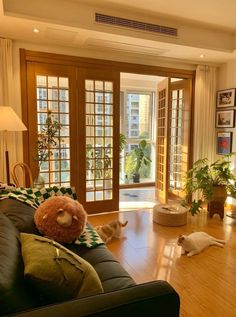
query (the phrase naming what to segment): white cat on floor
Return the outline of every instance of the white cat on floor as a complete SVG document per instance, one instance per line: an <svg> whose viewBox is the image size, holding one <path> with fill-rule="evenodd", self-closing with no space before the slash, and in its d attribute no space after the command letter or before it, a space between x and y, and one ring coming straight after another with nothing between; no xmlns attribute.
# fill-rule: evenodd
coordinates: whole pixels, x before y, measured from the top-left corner
<svg viewBox="0 0 236 317"><path fill-rule="evenodd" d="M209 246L214 245L221 247L223 247L225 243L225 240L221 240L207 234L208 233L202 232L195 232L188 235L180 235L177 241L177 244L182 247L181 255L187 253L187 256L192 256L198 254L203 250Z"/></svg>

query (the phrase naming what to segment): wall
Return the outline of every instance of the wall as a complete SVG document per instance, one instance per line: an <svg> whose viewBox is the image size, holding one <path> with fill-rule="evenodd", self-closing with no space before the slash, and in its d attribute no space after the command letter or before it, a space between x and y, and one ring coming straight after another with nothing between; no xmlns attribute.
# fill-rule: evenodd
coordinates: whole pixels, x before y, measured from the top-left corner
<svg viewBox="0 0 236 317"><path fill-rule="evenodd" d="M217 77L217 90L222 90L232 88L236 88L236 60L231 60L233 61L229 61L221 66L218 70ZM232 152L236 152L236 127L232 128L222 129L222 131L229 131L233 132L233 137ZM233 158L233 165L234 173L236 176L236 158ZM234 199L228 198L228 203L231 204L236 205L236 199ZM235 112L235 122L236 120L236 110Z"/></svg>
<svg viewBox="0 0 236 317"><path fill-rule="evenodd" d="M236 60L232 60L224 64L220 67L218 68L217 77L217 90L222 90L232 88L236 88ZM236 126L235 128L231 128L219 129L216 130L226 131L230 132L229 131L233 132L233 138L232 151L236 153ZM235 112L235 122L236 120L236 110Z"/></svg>

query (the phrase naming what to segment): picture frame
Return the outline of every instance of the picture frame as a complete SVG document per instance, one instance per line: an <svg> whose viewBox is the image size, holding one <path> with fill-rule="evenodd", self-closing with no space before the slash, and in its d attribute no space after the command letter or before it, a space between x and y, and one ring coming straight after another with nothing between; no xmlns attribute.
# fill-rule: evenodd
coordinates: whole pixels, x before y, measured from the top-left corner
<svg viewBox="0 0 236 317"><path fill-rule="evenodd" d="M232 110L222 110L216 111L216 128L233 128L235 124L235 112L232 108Z"/></svg>
<svg viewBox="0 0 236 317"><path fill-rule="evenodd" d="M235 105L235 88L231 88L233 89L229 89L217 91L217 100L216 107L219 108L234 107Z"/></svg>
<svg viewBox="0 0 236 317"><path fill-rule="evenodd" d="M217 134L217 154L222 155L230 154L232 150L232 137L233 133L231 132L224 132L218 131Z"/></svg>

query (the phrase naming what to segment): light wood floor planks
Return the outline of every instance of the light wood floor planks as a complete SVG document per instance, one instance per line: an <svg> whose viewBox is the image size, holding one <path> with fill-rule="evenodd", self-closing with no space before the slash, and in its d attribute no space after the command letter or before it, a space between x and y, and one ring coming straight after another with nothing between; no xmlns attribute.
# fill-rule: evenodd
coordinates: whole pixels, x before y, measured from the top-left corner
<svg viewBox="0 0 236 317"><path fill-rule="evenodd" d="M168 281L176 290L179 293L181 301L181 317L236 317L236 221L226 216L222 222L217 214L211 219L207 217L207 213L203 211L200 215L193 217L189 215L187 225L180 227L167 227L158 225L152 222L152 210L138 210L140 211L120 212L89 216L89 221L94 225L103 224L115 219L128 220L128 224L124 229L122 238L112 240L107 246L137 283L141 283L154 280L161 279ZM212 235L221 239L226 239L227 243L223 249L216 246L212 246L205 250L200 254L189 258L186 256L181 256L181 250L176 241L179 234L192 232L194 231L204 231Z"/></svg>

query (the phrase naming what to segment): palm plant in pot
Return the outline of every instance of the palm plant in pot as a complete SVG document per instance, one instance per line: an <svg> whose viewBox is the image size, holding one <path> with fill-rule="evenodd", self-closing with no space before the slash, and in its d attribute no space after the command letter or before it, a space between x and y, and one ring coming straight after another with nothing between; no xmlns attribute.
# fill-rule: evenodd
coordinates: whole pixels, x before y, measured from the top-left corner
<svg viewBox="0 0 236 317"><path fill-rule="evenodd" d="M193 216L196 214L202 209L204 203L208 203L208 211L211 211L211 208L217 205L217 203L222 205L223 207L228 194L235 198L236 194L236 188L235 186L236 178L230 168L232 154L228 154L230 155L225 155L221 158L210 164L207 158L197 160L193 165L192 169L188 170L186 177L186 180L184 188L186 194L185 199L183 203L185 206L189 206L189 210ZM189 205L190 200L193 194L197 194L199 199L193 199Z"/></svg>
<svg viewBox="0 0 236 317"><path fill-rule="evenodd" d="M146 140L144 139L139 142L138 146L134 148L133 153L132 152L134 159L134 163L133 182L135 183L139 183L140 181L140 172L139 174L140 169L143 165L147 166L150 165L151 159L148 152L148 144Z"/></svg>

